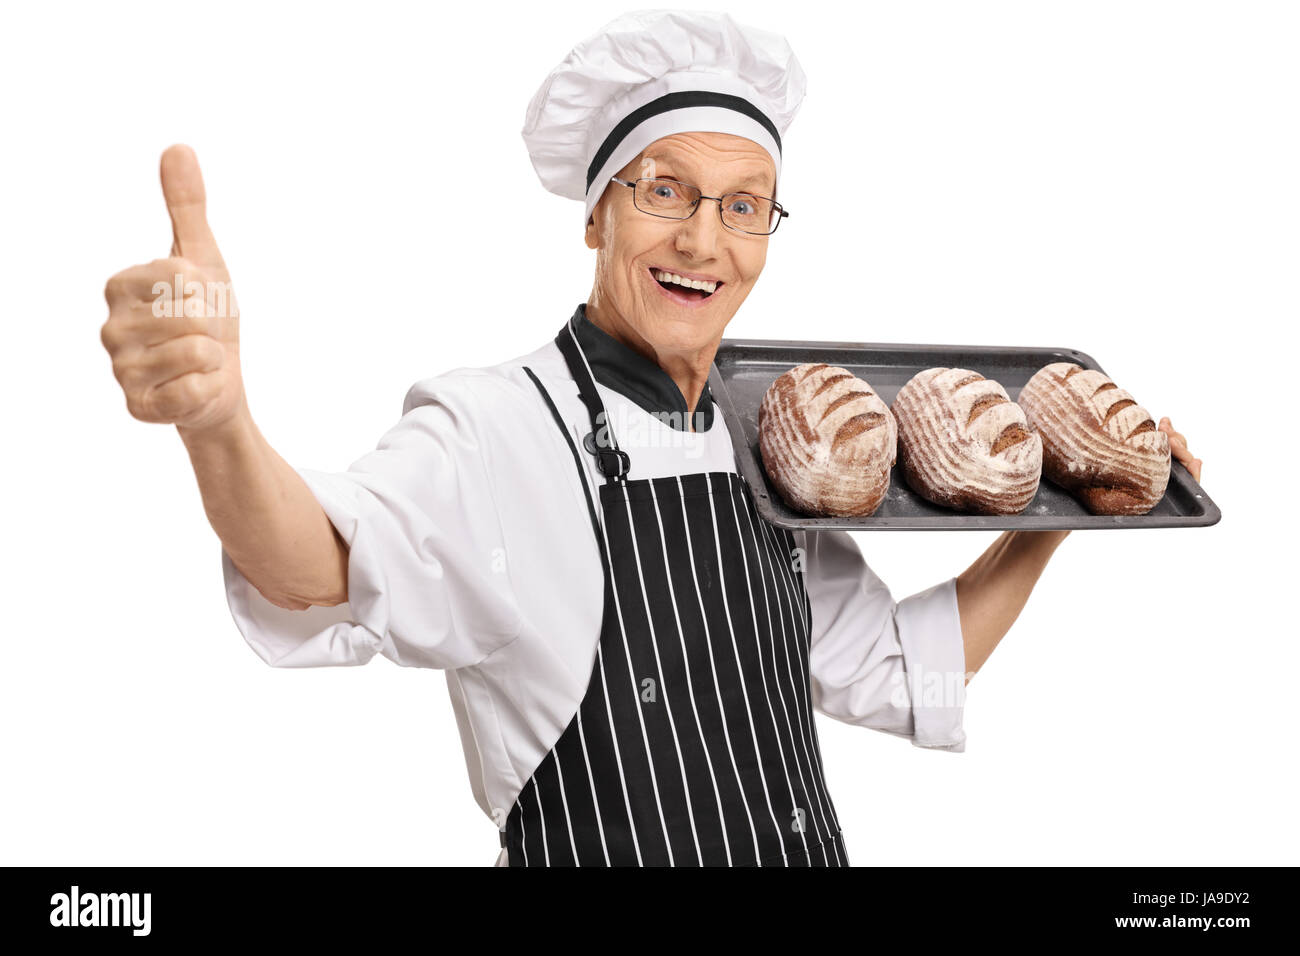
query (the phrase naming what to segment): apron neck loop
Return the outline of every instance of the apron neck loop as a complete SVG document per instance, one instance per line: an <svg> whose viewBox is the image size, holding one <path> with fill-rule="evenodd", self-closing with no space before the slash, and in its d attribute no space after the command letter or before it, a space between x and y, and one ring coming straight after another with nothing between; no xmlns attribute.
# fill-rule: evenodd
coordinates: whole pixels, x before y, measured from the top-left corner
<svg viewBox="0 0 1300 956"><path fill-rule="evenodd" d="M574 322L571 318L560 331L555 339L578 386L579 396L589 413L593 430L583 438L584 448L595 457L597 469L606 476L607 484L625 483L630 469L630 459L627 453L618 447L609 420L608 412L596 388L589 364L578 343L574 329Z"/></svg>

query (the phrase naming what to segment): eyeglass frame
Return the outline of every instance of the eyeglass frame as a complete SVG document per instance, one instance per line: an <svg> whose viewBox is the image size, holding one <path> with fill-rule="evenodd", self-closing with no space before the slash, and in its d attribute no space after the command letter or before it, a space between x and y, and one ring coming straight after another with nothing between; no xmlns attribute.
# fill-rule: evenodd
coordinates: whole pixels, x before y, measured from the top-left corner
<svg viewBox="0 0 1300 956"><path fill-rule="evenodd" d="M660 181L675 182L683 186L689 186L701 194L694 202L690 214L684 217L671 217L649 212L636 205L637 210L646 214L675 221L686 221L693 217L699 206L699 202L704 199L711 199L719 203L717 207L720 221L724 227L739 234L766 237L774 234L783 218L788 218L790 214L780 203L769 197L759 196L753 193L741 192L728 193L721 197L711 197L704 195L698 186L678 180L661 177L643 177L630 181L611 175L611 181L634 189L634 198L636 184L642 181ZM738 229L727 224L722 214L722 200L731 195L748 196L770 202L779 214L776 219L776 224L768 233L759 233Z"/></svg>

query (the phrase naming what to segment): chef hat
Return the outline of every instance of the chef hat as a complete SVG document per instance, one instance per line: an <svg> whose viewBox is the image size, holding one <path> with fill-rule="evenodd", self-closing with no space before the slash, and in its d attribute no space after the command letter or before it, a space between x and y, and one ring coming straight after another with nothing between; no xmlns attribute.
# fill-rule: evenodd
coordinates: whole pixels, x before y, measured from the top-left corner
<svg viewBox="0 0 1300 956"><path fill-rule="evenodd" d="M678 132L703 131L729 133L753 140L769 152L780 180L782 139L800 106L806 87L806 77L787 41L779 35L737 23L727 13L654 9L626 13L578 44L548 76L529 103L522 133L534 167L546 190L568 198L585 200L584 226L611 178L653 142Z"/></svg>

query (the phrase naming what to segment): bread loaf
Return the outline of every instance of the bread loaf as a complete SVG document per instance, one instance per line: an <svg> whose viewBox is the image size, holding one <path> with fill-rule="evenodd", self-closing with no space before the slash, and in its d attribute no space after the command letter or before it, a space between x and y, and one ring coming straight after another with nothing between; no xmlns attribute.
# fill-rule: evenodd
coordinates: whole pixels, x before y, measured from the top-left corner
<svg viewBox="0 0 1300 956"><path fill-rule="evenodd" d="M929 501L952 509L988 515L1017 514L1025 510L1037 492L1042 466L1042 441L1029 427L1023 410L1011 400L1000 384L968 369L938 367L924 370L912 377L899 392L891 408L897 422L901 465L905 481L916 493Z"/></svg>
<svg viewBox="0 0 1300 956"><path fill-rule="evenodd" d="M896 458L897 428L889 408L866 382L845 369L823 363L807 363L794 367L777 378L765 393L759 412L760 452L765 471L785 501L796 510L813 516L865 516L876 511L888 491L890 470Z"/></svg>
<svg viewBox="0 0 1300 956"><path fill-rule="evenodd" d="M1075 496L1094 515L1136 515L1148 513L1163 497L1169 480L1171 459L1168 436L1157 428L1150 414L1104 373L1067 362L1047 364L1032 377L1018 396L1028 420L1043 437L1043 475Z"/></svg>

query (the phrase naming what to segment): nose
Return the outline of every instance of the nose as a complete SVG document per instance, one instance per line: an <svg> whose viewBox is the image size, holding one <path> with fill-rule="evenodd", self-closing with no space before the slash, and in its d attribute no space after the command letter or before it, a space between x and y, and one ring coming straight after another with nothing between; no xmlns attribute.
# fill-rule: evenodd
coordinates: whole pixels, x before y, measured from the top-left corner
<svg viewBox="0 0 1300 956"><path fill-rule="evenodd" d="M694 213L688 218L681 221L677 234L676 245L677 250L692 259L712 259L715 255L720 234L726 228L721 219L721 200L702 196ZM717 203L717 209L709 209L704 205L710 202Z"/></svg>

